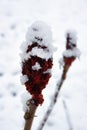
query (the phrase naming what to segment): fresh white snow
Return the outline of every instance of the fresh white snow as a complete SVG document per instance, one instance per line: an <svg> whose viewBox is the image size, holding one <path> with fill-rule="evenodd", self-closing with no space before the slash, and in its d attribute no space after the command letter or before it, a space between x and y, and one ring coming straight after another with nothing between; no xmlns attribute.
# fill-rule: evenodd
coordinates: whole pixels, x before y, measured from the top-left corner
<svg viewBox="0 0 87 130"><path fill-rule="evenodd" d="M67 78L63 85L59 96L58 101L44 129L45 130L69 130L69 126L66 117L66 115L62 100L63 99L66 103L71 121L74 130L87 130L87 72L87 18L87 0L0 0L0 130L23 130L24 122L23 117L24 113L22 107L21 99L21 95L25 90L25 86L20 84L20 79L21 71L20 62L21 60L19 55L20 51L20 46L23 41L26 42L25 37L28 28L36 21L42 21L46 23L51 27L52 31L53 39L51 43L58 49L54 54L54 64L52 72L52 77L47 87L43 92L44 97L45 99L44 104L37 109L36 115L32 129L32 130L36 130L51 100L55 89L55 84L61 76L62 70L63 69L59 69L59 64L58 62L65 48L65 44L66 40L65 37L65 33L68 29L72 30L72 29L76 30L78 36L77 43L77 48L79 48L81 52L80 60L77 59L72 65L67 75ZM22 47L24 51L26 47L23 43Z"/></svg>
<svg viewBox="0 0 87 130"><path fill-rule="evenodd" d="M46 70L48 71L43 72L44 74L49 73L51 74L51 69Z"/></svg>
<svg viewBox="0 0 87 130"><path fill-rule="evenodd" d="M33 23L28 29L26 36L26 40L28 44L32 44L32 42L36 42L40 44L40 45L44 45L50 47L48 46L53 46L51 45L52 41L52 34L51 29L45 22L39 21L37 21Z"/></svg>
<svg viewBox="0 0 87 130"><path fill-rule="evenodd" d="M30 96L29 92L25 91L21 96L22 106L23 104L23 110L24 112L29 111L29 101L31 98L31 94Z"/></svg>
<svg viewBox="0 0 87 130"><path fill-rule="evenodd" d="M41 67L39 63L37 61L34 66L32 66L33 71L34 70L35 70L39 71L37 70L41 69Z"/></svg>
<svg viewBox="0 0 87 130"><path fill-rule="evenodd" d="M31 56L37 56L43 59L46 59L47 60L52 57L53 54L49 51L45 49L44 51L43 49L36 47L34 47L30 52L26 53L22 53L21 56L22 61L27 60L29 58L31 58Z"/></svg>
<svg viewBox="0 0 87 130"><path fill-rule="evenodd" d="M41 21L37 21L35 22L29 27L26 35L25 42L22 43L21 47L22 53L20 54L22 61L26 60L30 58L32 57L30 56L37 56L43 59L46 59L47 60L52 57L54 49L53 45L52 44L52 33L50 27L45 23ZM26 51L28 46L34 44L32 43L36 42L40 45L42 46L46 46L48 48L46 49L35 47L30 51L27 53Z"/></svg>
<svg viewBox="0 0 87 130"><path fill-rule="evenodd" d="M66 34L66 38L68 33L69 34L70 40L70 42L76 45L77 43L77 32L74 30L67 30Z"/></svg>
<svg viewBox="0 0 87 130"><path fill-rule="evenodd" d="M73 57L71 56L78 57L79 58L81 54L80 50L79 49L75 47L76 48L71 49L73 50L70 49L66 50L63 52L63 56L68 57Z"/></svg>
<svg viewBox="0 0 87 130"><path fill-rule="evenodd" d="M24 83L28 81L30 79L26 76L28 75L22 75L20 78L21 84L24 85Z"/></svg>
<svg viewBox="0 0 87 130"><path fill-rule="evenodd" d="M60 69L63 65L64 67L64 61L63 57L59 59L59 63L60 67L59 65Z"/></svg>

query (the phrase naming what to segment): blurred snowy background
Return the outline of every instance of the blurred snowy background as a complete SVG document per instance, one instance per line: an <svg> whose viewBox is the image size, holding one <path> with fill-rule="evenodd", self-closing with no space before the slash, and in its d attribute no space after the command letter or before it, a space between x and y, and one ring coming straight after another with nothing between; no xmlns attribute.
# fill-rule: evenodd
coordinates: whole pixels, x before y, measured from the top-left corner
<svg viewBox="0 0 87 130"><path fill-rule="evenodd" d="M75 29L78 34L78 47L81 51L82 54L79 61L78 58L73 64L68 73L67 78L61 90L58 101L44 129L45 130L69 130L69 126L67 120L66 112L63 101L66 103L67 108L70 120L72 124L73 128L72 130L87 130L87 88L86 84L87 80L87 54L86 56L87 50L87 12L87 0L0 0L0 130L23 130L24 123L23 116L24 114L22 108L21 98L21 94L25 91L25 87L20 84L20 76L21 72L20 61L20 55L19 57L21 43L25 40L25 36L27 29L31 24L37 20L43 21L50 25L52 29L54 42L53 41L54 46L59 49L54 53L54 60L53 75L47 87L43 92L45 99L44 104L38 108L34 122L32 130L37 130L41 120L52 98L55 88L55 83L60 77L62 70L59 69L58 61L61 56L65 46L65 32L69 29Z"/></svg>

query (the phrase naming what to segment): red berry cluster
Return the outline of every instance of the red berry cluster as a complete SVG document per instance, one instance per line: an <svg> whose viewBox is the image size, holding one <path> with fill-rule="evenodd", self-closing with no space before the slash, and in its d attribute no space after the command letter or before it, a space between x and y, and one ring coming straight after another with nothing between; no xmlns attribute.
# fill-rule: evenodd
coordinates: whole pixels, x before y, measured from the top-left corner
<svg viewBox="0 0 87 130"><path fill-rule="evenodd" d="M22 73L23 75L27 75L27 76L29 80L26 82L25 83L26 88L29 93L30 91L31 96L32 94L32 98L34 101L35 105L37 105L42 104L44 100L43 98L42 91L46 86L48 82L50 77L51 77L51 74L49 72L45 72L49 69L51 69L53 64L52 63L53 59L52 61L52 58L50 58L47 60L35 55L33 56L31 55L29 59L28 57L28 60L23 61L22 69ZM30 52L35 47L37 47L37 52L39 47L40 50L40 48L44 50L46 49L49 53L49 49L45 46L40 45L36 42L34 42L30 45L29 45L26 51L26 53ZM37 70L32 69L32 65L33 66L36 64L34 63L39 63L40 67L40 68L41 69Z"/></svg>

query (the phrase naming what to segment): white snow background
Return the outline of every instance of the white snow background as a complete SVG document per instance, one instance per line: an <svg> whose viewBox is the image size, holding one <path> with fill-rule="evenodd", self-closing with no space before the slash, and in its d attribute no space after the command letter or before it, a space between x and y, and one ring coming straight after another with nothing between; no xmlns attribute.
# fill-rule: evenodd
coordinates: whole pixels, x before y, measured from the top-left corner
<svg viewBox="0 0 87 130"><path fill-rule="evenodd" d="M78 37L77 43L78 47L81 51L81 55L80 60L77 59L72 65L68 73L67 78L63 85L59 96L58 101L51 115L44 128L44 130L70 130L67 120L66 111L64 106L64 102L66 103L68 114L74 130L87 130L87 88L86 84L87 80L87 54L86 56L87 50L87 12L87 0L0 0L0 130L23 130L24 122L23 116L24 114L22 107L21 98L21 94L25 91L25 87L20 83L21 68L20 61L20 55L19 57L21 43L24 41L26 32L28 27L34 22L38 20L44 21L52 28L53 36L54 41L53 42L54 46L59 49L54 53L54 60L53 75L47 87L43 92L45 100L43 105L38 108L32 129L33 130L37 130L38 127L51 100L55 90L55 82L57 82L61 75L62 69L60 69L58 61L61 57L65 47L65 32L69 29L74 29L77 31Z"/></svg>

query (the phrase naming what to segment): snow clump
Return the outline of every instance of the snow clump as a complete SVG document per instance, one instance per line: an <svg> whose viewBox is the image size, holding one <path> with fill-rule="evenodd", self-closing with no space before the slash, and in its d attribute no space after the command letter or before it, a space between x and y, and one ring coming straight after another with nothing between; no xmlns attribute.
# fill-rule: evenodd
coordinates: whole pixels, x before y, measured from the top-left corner
<svg viewBox="0 0 87 130"><path fill-rule="evenodd" d="M49 26L45 23L41 21L37 21L33 23L28 29L26 36L25 42L22 43L21 48L21 49L23 53L21 55L22 60L27 59L30 55L34 55L34 52L36 56L36 48L35 48L30 52L33 54L28 53L26 56L26 51L28 46L31 45L32 45L33 41L35 44L35 42L42 46L45 46L49 48L50 52L50 55L52 55L54 50L55 50L51 43L53 42L51 28L50 30L50 26ZM43 53L43 54L40 53L42 53L42 50L39 49L39 52L37 52L37 56L38 55L42 57L42 56L43 55L43 57L47 57L48 54L49 56L49 53L47 53L48 50L44 52Z"/></svg>
<svg viewBox="0 0 87 130"><path fill-rule="evenodd" d="M23 111L25 112L29 111L29 103L28 105L30 98L31 100L31 95L26 91L21 95L21 99L23 106Z"/></svg>

